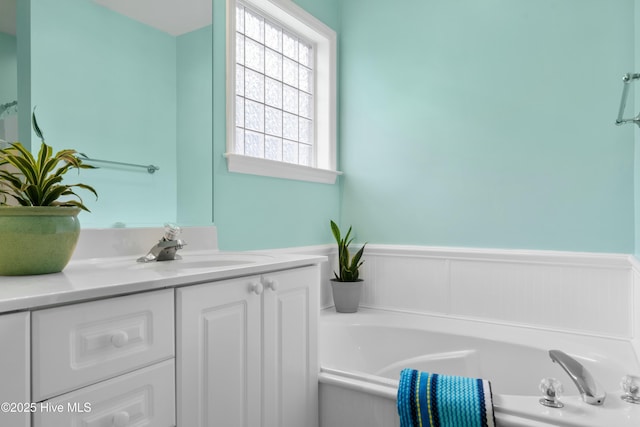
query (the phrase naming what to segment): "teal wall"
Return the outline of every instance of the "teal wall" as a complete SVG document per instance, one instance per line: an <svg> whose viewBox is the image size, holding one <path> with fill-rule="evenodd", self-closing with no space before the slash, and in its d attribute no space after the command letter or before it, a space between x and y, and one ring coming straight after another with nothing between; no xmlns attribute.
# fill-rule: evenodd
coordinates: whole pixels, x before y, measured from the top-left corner
<svg viewBox="0 0 640 427"><path fill-rule="evenodd" d="M345 0L341 2L340 77L341 132L340 167L345 171L341 222L356 226L360 240L381 243L564 250L633 253L634 247L634 152L632 128L614 126L620 98L621 76L634 67L634 24L633 1L559 0L407 0L401 4L382 0Z"/></svg>
<svg viewBox="0 0 640 427"><path fill-rule="evenodd" d="M340 186L262 177L228 172L223 154L226 150L225 107L225 0L214 0L214 54L213 69L214 189L214 220L218 229L220 248L228 250L274 248L310 245L328 243L330 238L329 219L339 217ZM337 31L339 24L337 0L323 2L309 0L297 2Z"/></svg>
<svg viewBox="0 0 640 427"><path fill-rule="evenodd" d="M96 202L86 197L94 213L82 216L83 226L110 226L119 221L129 226L154 226L173 219L187 225L217 224L222 250L288 247L332 242L327 220L336 218L344 227L353 224L359 240L379 243L543 249L633 253L640 245L640 189L640 167L634 170L634 126L613 126L619 102L622 74L640 68L634 58L634 30L640 23L637 0L610 2L599 0L484 0L407 0L401 4L380 0L295 0L300 5L339 33L339 168L345 172L336 186L228 173L225 159L225 0L214 0L214 25L183 36L171 37L82 0L30 0L31 51L24 63L31 63L31 93L25 103L34 103L48 142L56 148L72 147L98 158L157 164L162 169L153 176L140 171L106 169L82 172L80 180L98 187L101 198ZM97 19L93 14L97 8L110 15ZM129 64L143 56L148 62ZM60 15L61 6L72 11Z"/></svg>
<svg viewBox="0 0 640 427"><path fill-rule="evenodd" d="M26 147L31 148L31 130L30 125L31 103L31 14L30 10L31 6L31 0L18 1L16 7L16 27L17 46L18 96L19 107L18 112L18 134L20 142Z"/></svg>
<svg viewBox="0 0 640 427"><path fill-rule="evenodd" d="M17 46L16 37L13 35L0 32L0 104L2 104L17 100L17 82Z"/></svg>
<svg viewBox="0 0 640 427"><path fill-rule="evenodd" d="M97 189L100 197L97 201L89 194L84 198L92 213L82 213L80 219L84 227L107 227L119 222L129 226L156 226L177 216L176 143L176 39L85 0L31 0L31 101L37 108L38 119L48 143L56 149L73 148L97 159L159 165L160 171L150 175L143 169L104 167L98 170L82 171L79 177L67 174L69 182L73 179L92 185ZM32 148L39 148L38 140Z"/></svg>
<svg viewBox="0 0 640 427"><path fill-rule="evenodd" d="M298 5L338 33L340 29L340 5L342 0L292 0Z"/></svg>
<svg viewBox="0 0 640 427"><path fill-rule="evenodd" d="M210 26L177 37L177 207L177 222L182 225L203 225L212 223L213 219L212 203L213 191L212 173L213 168L212 111L212 27Z"/></svg>

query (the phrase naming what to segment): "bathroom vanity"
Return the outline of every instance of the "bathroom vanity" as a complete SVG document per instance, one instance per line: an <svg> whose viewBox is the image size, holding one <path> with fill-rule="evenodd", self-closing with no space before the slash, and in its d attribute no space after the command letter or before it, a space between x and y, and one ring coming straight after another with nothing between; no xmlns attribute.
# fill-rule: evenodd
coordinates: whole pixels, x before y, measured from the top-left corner
<svg viewBox="0 0 640 427"><path fill-rule="evenodd" d="M40 276L0 277L0 338L3 344L0 354L0 401L5 402L0 413L0 425L41 427L150 425L159 427L186 426L317 426L318 353L317 348L318 306L321 256L227 253L208 250L182 253L182 260L140 264L131 256L84 259L70 263L62 273Z"/></svg>

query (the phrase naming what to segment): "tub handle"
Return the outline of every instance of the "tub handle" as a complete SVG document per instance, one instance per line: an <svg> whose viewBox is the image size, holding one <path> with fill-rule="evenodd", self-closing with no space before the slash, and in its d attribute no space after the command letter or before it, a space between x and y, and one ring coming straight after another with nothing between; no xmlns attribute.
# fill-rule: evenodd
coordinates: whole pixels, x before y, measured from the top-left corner
<svg viewBox="0 0 640 427"><path fill-rule="evenodd" d="M625 394L621 396L621 399L629 403L640 404L640 377L633 375L625 375L622 379L621 383L621 387Z"/></svg>
<svg viewBox="0 0 640 427"><path fill-rule="evenodd" d="M561 382L554 378L543 378L539 385L539 389L544 395L539 399L539 403L545 406L550 407L557 408L561 408L565 405L559 401L559 397L563 392L563 388Z"/></svg>

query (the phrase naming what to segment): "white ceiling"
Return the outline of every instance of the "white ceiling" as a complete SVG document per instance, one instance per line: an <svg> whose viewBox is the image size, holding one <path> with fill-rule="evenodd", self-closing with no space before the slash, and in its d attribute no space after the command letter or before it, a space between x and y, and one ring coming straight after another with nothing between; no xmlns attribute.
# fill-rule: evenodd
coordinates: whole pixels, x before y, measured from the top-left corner
<svg viewBox="0 0 640 427"><path fill-rule="evenodd" d="M190 32L211 24L212 20L212 0L92 0L96 3L128 17L175 36ZM10 1L12 0L0 0L0 2Z"/></svg>
<svg viewBox="0 0 640 427"><path fill-rule="evenodd" d="M211 24L212 20L212 0L92 0L96 3L145 24L175 36L190 32ZM0 32L16 35L16 0L0 0Z"/></svg>
<svg viewBox="0 0 640 427"><path fill-rule="evenodd" d="M0 0L0 32L2 32L14 35L16 34L16 0Z"/></svg>

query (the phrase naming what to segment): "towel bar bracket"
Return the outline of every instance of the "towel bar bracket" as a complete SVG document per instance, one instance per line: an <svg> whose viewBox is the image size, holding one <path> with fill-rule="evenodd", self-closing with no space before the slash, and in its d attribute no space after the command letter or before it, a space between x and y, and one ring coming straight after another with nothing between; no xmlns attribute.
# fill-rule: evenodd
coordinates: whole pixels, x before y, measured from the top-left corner
<svg viewBox="0 0 640 427"><path fill-rule="evenodd" d="M615 122L617 126L628 123L634 123L640 127L640 113L636 116L632 118L622 119L627 101L629 89L629 84L634 81L640 79L640 73L625 73L622 79L623 81L623 89L619 109L618 116Z"/></svg>

